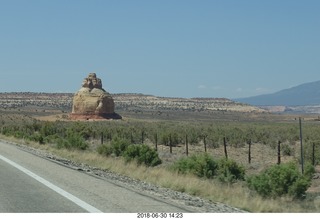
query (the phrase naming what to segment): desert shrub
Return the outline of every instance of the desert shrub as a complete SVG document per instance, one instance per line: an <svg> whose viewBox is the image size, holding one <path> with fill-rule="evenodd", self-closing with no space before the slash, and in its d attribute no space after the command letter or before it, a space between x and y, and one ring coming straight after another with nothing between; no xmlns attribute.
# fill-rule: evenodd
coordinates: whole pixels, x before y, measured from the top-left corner
<svg viewBox="0 0 320 219"><path fill-rule="evenodd" d="M318 149L319 147L319 143L315 144L314 142L310 141L309 142L305 142L304 147L304 155L305 161L310 162L312 163L314 160L316 166L320 161L320 150ZM315 147L314 150L313 152L313 147Z"/></svg>
<svg viewBox="0 0 320 219"><path fill-rule="evenodd" d="M56 140L60 138L58 134L54 134L54 135L47 136L43 138L44 140L44 144L49 143L55 143L58 141Z"/></svg>
<svg viewBox="0 0 320 219"><path fill-rule="evenodd" d="M191 173L199 177L212 178L216 175L216 173L218 166L217 162L211 157L206 153L203 154L193 155L189 157L178 159L171 167L172 170L177 172L183 174Z"/></svg>
<svg viewBox="0 0 320 219"><path fill-rule="evenodd" d="M220 144L220 141L219 136L209 135L207 139L207 143L208 147L217 148L219 148Z"/></svg>
<svg viewBox="0 0 320 219"><path fill-rule="evenodd" d="M93 130L92 126L91 126L84 122L76 121L78 122L74 122L69 125L67 132L76 132L80 135L86 140L88 140L93 134Z"/></svg>
<svg viewBox="0 0 320 219"><path fill-rule="evenodd" d="M245 178L245 168L241 165L237 164L235 161L228 159L220 159L218 162L218 169L217 173L219 180L221 180L223 182L228 182L232 183L238 180L244 180Z"/></svg>
<svg viewBox="0 0 320 219"><path fill-rule="evenodd" d="M45 140L42 135L39 135L37 139L37 142L40 144L44 144L45 142Z"/></svg>
<svg viewBox="0 0 320 219"><path fill-rule="evenodd" d="M165 132L161 132L158 141L159 139L159 144L164 144L162 145L170 146L171 143L171 146L177 146L180 142L181 144L181 139L180 139L178 134L175 132L171 133Z"/></svg>
<svg viewBox="0 0 320 219"><path fill-rule="evenodd" d="M75 149L79 149L83 150L87 149L89 145L88 144L85 140L80 134L75 132L76 133L70 133L64 138L59 138L57 141L57 147L60 148Z"/></svg>
<svg viewBox="0 0 320 219"><path fill-rule="evenodd" d="M45 139L43 137L40 133L34 133L31 135L27 136L27 138L28 140L38 142L39 144L43 144L45 143Z"/></svg>
<svg viewBox="0 0 320 219"><path fill-rule="evenodd" d="M138 157L139 157L140 152L140 148L139 145L131 144L133 145L129 145L124 153L124 158L125 156L126 161L130 161Z"/></svg>
<svg viewBox="0 0 320 219"><path fill-rule="evenodd" d="M158 137L158 143L161 144L165 145L169 145L169 133L161 132Z"/></svg>
<svg viewBox="0 0 320 219"><path fill-rule="evenodd" d="M243 147L245 145L246 139L245 139L246 137L244 132L241 128L235 127L228 132L227 141L229 144L230 145L234 147Z"/></svg>
<svg viewBox="0 0 320 219"><path fill-rule="evenodd" d="M133 144L128 146L123 154L124 158L128 161L136 160L138 163L139 164L143 164L147 166L155 166L161 164L162 162L158 155L157 151L156 151L153 149L152 149L146 145L138 145Z"/></svg>
<svg viewBox="0 0 320 219"><path fill-rule="evenodd" d="M97 152L102 155L106 156L110 156L111 155L113 151L111 145L109 144L103 144L101 145L97 148Z"/></svg>
<svg viewBox="0 0 320 219"><path fill-rule="evenodd" d="M10 134L9 128L7 127L1 127L1 134L7 136L11 135Z"/></svg>
<svg viewBox="0 0 320 219"><path fill-rule="evenodd" d="M312 179L313 176L316 171L315 172L315 168L312 164L308 163L307 163L304 168L304 174L307 178Z"/></svg>
<svg viewBox="0 0 320 219"><path fill-rule="evenodd" d="M278 165L274 165L267 169L259 175L252 176L247 178L247 182L250 189L255 190L259 194L264 197L271 197L275 198L276 197L285 195L289 195L296 198L300 198L304 196L306 191L310 185L311 182L310 177L300 174L299 170L295 164L291 162L291 163L282 164Z"/></svg>
<svg viewBox="0 0 320 219"><path fill-rule="evenodd" d="M17 130L19 131L15 131L14 133L14 137L17 138L23 138L25 135L23 131Z"/></svg>
<svg viewBox="0 0 320 219"><path fill-rule="evenodd" d="M283 144L281 148L282 154L286 156L293 156L294 154L294 149L287 144Z"/></svg>
<svg viewBox="0 0 320 219"><path fill-rule="evenodd" d="M123 153L124 153L126 149L130 144L129 140L125 139L116 138L112 140L110 146L111 144L112 152L113 154L118 157L119 156L123 155Z"/></svg>
<svg viewBox="0 0 320 219"><path fill-rule="evenodd" d="M276 149L278 145L278 141L275 139L269 139L267 143L267 145L269 145L272 149Z"/></svg>
<svg viewBox="0 0 320 219"><path fill-rule="evenodd" d="M52 135L56 134L56 130L55 123L51 122L44 122L44 123L40 125L40 134L45 137L46 136Z"/></svg>
<svg viewBox="0 0 320 219"><path fill-rule="evenodd" d="M116 137L108 144L104 144L99 146L97 149L98 153L103 155L108 156L113 155L117 157L122 156L129 145L130 144L129 140Z"/></svg>
<svg viewBox="0 0 320 219"><path fill-rule="evenodd" d="M200 134L199 131L193 128L194 129L188 130L187 134L188 138L188 143L191 145L195 145L199 143Z"/></svg>

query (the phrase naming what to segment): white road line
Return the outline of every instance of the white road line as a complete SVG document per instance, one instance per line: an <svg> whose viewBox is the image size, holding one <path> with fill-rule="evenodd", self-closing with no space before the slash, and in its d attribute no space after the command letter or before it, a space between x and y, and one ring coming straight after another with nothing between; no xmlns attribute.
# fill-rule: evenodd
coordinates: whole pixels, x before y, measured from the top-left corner
<svg viewBox="0 0 320 219"><path fill-rule="evenodd" d="M103 213L103 212L94 207L78 198L69 193L62 189L57 186L56 186L48 181L32 172L25 168L12 161L1 155L0 154L0 159L11 165L16 168L23 172L49 188L66 198L68 199L80 207L84 209L90 213Z"/></svg>

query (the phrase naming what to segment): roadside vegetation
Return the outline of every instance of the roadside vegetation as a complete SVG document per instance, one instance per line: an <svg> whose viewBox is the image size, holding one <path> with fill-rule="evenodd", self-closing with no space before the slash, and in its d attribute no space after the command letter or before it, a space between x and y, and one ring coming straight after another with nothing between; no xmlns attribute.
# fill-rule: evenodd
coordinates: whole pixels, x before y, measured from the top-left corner
<svg viewBox="0 0 320 219"><path fill-rule="evenodd" d="M320 207L313 199L320 194L308 194L307 191L311 184L316 165L320 163L320 153L319 149L314 147L320 144L319 126L318 122L310 122L304 126L304 141L305 149L304 154L305 172L301 173L301 158L296 146L299 142L299 126L294 122L283 122L279 123L263 122L221 122L175 121L151 121L133 120L100 122L40 121L28 116L17 116L19 117L0 116L1 138L5 138L11 141L18 141L31 146L47 150L57 155L82 163L116 172L161 186L198 196L214 202L222 202L252 212L320 212ZM266 154L255 154L252 161L248 160L248 145L255 149L260 147ZM281 163L277 163L277 147L281 142ZM264 156L266 160L271 161L266 164L261 162L257 156Z"/></svg>

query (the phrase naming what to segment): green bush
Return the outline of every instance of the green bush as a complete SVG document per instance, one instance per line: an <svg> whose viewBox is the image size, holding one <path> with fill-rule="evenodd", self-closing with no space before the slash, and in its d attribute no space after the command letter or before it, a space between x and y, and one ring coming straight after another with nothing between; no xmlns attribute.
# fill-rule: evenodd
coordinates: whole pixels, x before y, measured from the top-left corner
<svg viewBox="0 0 320 219"><path fill-rule="evenodd" d="M208 148L209 147L216 148L219 148L220 144L220 140L218 135L218 137L216 136L210 135L212 136L208 136L207 141Z"/></svg>
<svg viewBox="0 0 320 219"><path fill-rule="evenodd" d="M197 155L193 155L189 157L182 158L178 160L171 166L171 170L176 171L179 173L184 174L191 173L199 177L203 177L211 179L217 177L220 181L233 183L237 180L245 180L245 168L232 160L221 159L216 161L207 153Z"/></svg>
<svg viewBox="0 0 320 219"><path fill-rule="evenodd" d="M307 178L311 180L313 176L316 171L314 166L312 164L308 163L307 163L304 168L304 174Z"/></svg>
<svg viewBox="0 0 320 219"><path fill-rule="evenodd" d="M287 144L283 144L285 145L282 145L281 150L283 155L286 156L293 156L294 154L294 149Z"/></svg>
<svg viewBox="0 0 320 219"><path fill-rule="evenodd" d="M116 138L111 141L111 144L112 152L115 156L119 157L117 156L122 156L126 149L130 144L130 142L126 139L125 139Z"/></svg>
<svg viewBox="0 0 320 219"><path fill-rule="evenodd" d="M122 156L129 145L130 144L128 140L126 139L121 139L117 137L110 142L110 144L106 144L100 145L97 149L98 153L103 155L108 156L112 155L112 154L117 157Z"/></svg>
<svg viewBox="0 0 320 219"><path fill-rule="evenodd" d="M296 198L300 198L304 196L306 191L311 184L310 177L300 174L300 173L297 167L294 163L285 163L287 164L274 165L267 169L259 175L252 176L247 178L247 182L250 189L255 190L259 194L264 197L271 197L275 198L276 197L285 195L289 195Z"/></svg>
<svg viewBox="0 0 320 219"><path fill-rule="evenodd" d="M51 122L44 122L40 127L40 134L43 136L47 136L56 134L56 130L55 123Z"/></svg>
<svg viewBox="0 0 320 219"><path fill-rule="evenodd" d="M59 138L57 141L57 147L60 148L75 149L79 149L84 150L88 148L89 146L87 142L85 140L80 134L76 133L69 133L67 137L65 138Z"/></svg>
<svg viewBox="0 0 320 219"><path fill-rule="evenodd" d="M199 177L212 178L216 175L216 173L218 166L217 162L211 157L206 153L202 154L196 155L189 156L191 157L182 158L175 162L171 167L172 170L184 174L191 173Z"/></svg>
<svg viewBox="0 0 320 219"><path fill-rule="evenodd" d="M23 131L15 131L14 133L14 137L17 138L21 139L21 137L22 139L25 135Z"/></svg>
<svg viewBox="0 0 320 219"><path fill-rule="evenodd" d="M313 162L313 158L316 166L318 164L320 163L320 150L318 149L319 143L315 144L315 143L311 141L312 142L306 142L304 145L304 154L305 162ZM313 146L315 147L315 151L313 151Z"/></svg>
<svg viewBox="0 0 320 219"><path fill-rule="evenodd" d="M159 136L158 143L161 144L168 146L176 146L180 143L182 142L178 134L177 133L177 132L170 133L166 131L162 132L161 132Z"/></svg>
<svg viewBox="0 0 320 219"><path fill-rule="evenodd" d="M111 155L113 151L111 145L109 144L103 144L101 145L97 148L97 152L102 155L106 156L110 156Z"/></svg>
<svg viewBox="0 0 320 219"><path fill-rule="evenodd" d="M244 180L245 178L245 168L241 165L237 164L235 161L228 159L220 159L218 162L218 169L217 174L219 179L223 182L229 182L231 183L236 181L237 180Z"/></svg>
<svg viewBox="0 0 320 219"><path fill-rule="evenodd" d="M142 144L144 145L129 145L126 149L123 155L126 160L129 161L133 160L137 160L138 164L143 164L147 166L155 166L161 164L162 162L158 155L158 153L153 149L152 149L146 145Z"/></svg>
<svg viewBox="0 0 320 219"><path fill-rule="evenodd" d="M140 152L140 148L139 145L131 144L133 145L129 145L123 155L126 160L126 161L130 161L138 157L139 157Z"/></svg>
<svg viewBox="0 0 320 219"><path fill-rule="evenodd" d="M39 133L35 133L33 134L28 136L27 139L33 141L38 142L40 144L44 144L45 142L43 136Z"/></svg>

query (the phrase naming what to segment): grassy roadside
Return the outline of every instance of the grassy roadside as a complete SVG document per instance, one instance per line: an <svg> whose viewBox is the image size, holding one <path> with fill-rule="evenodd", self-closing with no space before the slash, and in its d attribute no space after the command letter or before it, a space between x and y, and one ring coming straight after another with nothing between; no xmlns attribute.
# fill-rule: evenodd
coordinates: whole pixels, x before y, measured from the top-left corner
<svg viewBox="0 0 320 219"><path fill-rule="evenodd" d="M157 185L158 186L164 187L194 195L214 202L220 202L251 212L285 212L289 213L298 212L302 213L311 212L320 212L320 206L313 202L304 201L304 202L293 201L290 199L283 198L279 199L264 199L250 191L243 182L230 185L221 183L214 180L205 180L189 175L179 175L168 170L162 167L151 168L140 166L133 162L131 163L125 163L123 159L115 158L105 157L92 150L83 151L75 150L58 149L48 145L40 145L32 142L32 143L10 137L0 135L0 138L12 142L47 151L55 155L80 163L84 163L98 168L105 169L127 176Z"/></svg>

